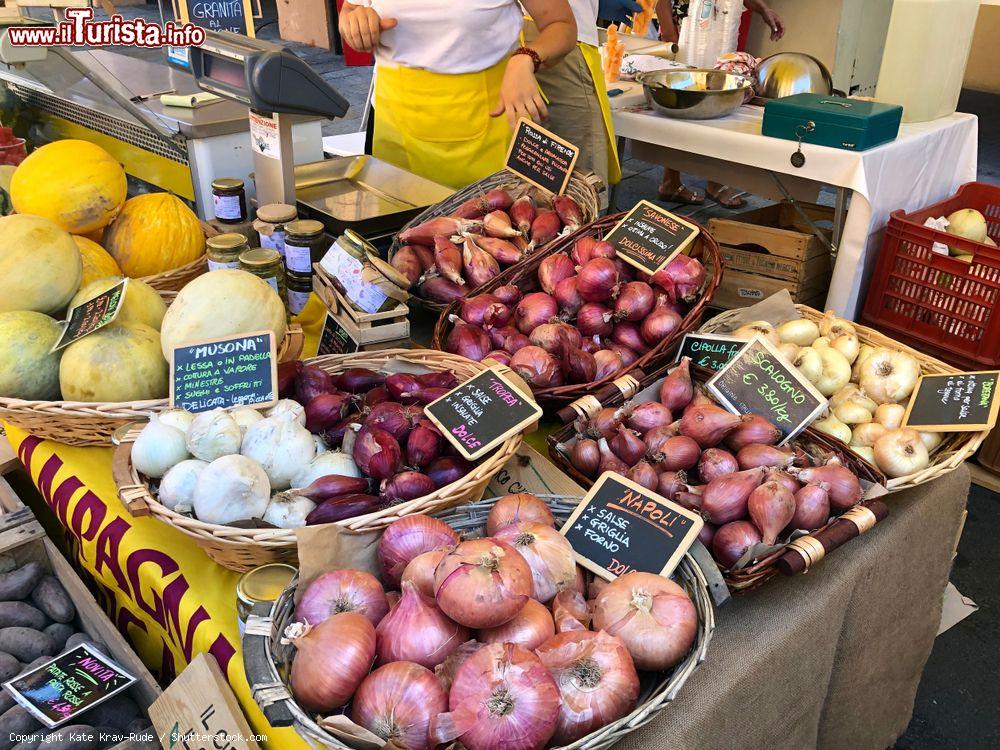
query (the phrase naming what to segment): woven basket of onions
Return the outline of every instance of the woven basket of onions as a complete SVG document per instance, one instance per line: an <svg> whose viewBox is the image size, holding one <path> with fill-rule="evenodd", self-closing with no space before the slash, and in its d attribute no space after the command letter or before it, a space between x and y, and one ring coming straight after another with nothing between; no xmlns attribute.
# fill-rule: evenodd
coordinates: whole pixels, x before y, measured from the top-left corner
<svg viewBox="0 0 1000 750"><path fill-rule="evenodd" d="M786 321L756 321L753 333L768 337L830 400L830 409L813 424L814 428L828 434L845 448L874 464L887 476L886 487L891 493L931 481L954 470L972 456L989 433L985 431L941 433L919 432L899 425L919 375L948 374L960 372L956 368L894 340L873 329L797 303L798 316ZM721 314L705 323L701 330L707 332L727 332L739 329L736 310Z"/></svg>
<svg viewBox="0 0 1000 750"><path fill-rule="evenodd" d="M242 407L191 414L179 409L166 411L122 434L113 456L113 474L120 499L134 516L151 515L193 538L215 562L239 572L270 562L296 561L295 527L333 523L347 530L380 529L405 516L441 510L481 496L487 484L519 447L522 435L516 434L474 464L458 457L424 414L422 407L459 383L486 369L481 363L436 351L395 349L344 355L332 355L279 366L279 402L264 410Z"/></svg>
<svg viewBox="0 0 1000 750"><path fill-rule="evenodd" d="M411 302L434 311L440 311L453 301L475 294L482 285L506 269L518 266L562 236L597 218L599 209L598 194L606 189L599 177L591 173L573 172L563 195L552 198L508 170L503 170L467 187L415 217L394 238L388 254L391 265L410 281Z"/></svg>
<svg viewBox="0 0 1000 750"><path fill-rule="evenodd" d="M446 745L476 750L604 749L652 719L670 701L705 658L714 627L714 613L705 577L693 558L686 556L671 578L633 572L610 582L593 578L575 563L571 547L556 529L568 517L581 498L519 494L473 502L430 517L413 516L387 528L378 546L380 578L357 570L332 570L316 577L297 593L295 581L272 606L262 602L249 617L243 642L244 666L255 698L272 726L293 726L313 747L364 750L391 744L404 750L428 750Z"/></svg>
<svg viewBox="0 0 1000 750"><path fill-rule="evenodd" d="M596 392L625 375L657 366L670 356L684 334L696 328L720 281L723 264L716 241L703 227L689 254L679 255L653 277L641 278L634 268L617 258L611 245L601 240L620 220L624 213L602 218L561 239L520 266L508 270L481 288L477 295L452 303L441 315L434 330L433 347L479 360L486 356L508 365L528 383L540 405L560 406Z"/></svg>
<svg viewBox="0 0 1000 750"><path fill-rule="evenodd" d="M705 523L699 539L711 552L732 591L757 586L779 572L778 562L791 542L804 534L819 534L862 501L868 488L886 483L878 469L828 435L809 427L784 446L776 446L782 434L761 415L739 417L719 407L700 387L713 373L693 366L686 356L679 365L671 365L649 376L629 400L620 391L602 400L583 399L559 411L567 426L547 437L549 452L555 463L580 484L588 488L603 471L614 471L702 515ZM874 523L884 507L876 499L873 512L855 511Z"/></svg>

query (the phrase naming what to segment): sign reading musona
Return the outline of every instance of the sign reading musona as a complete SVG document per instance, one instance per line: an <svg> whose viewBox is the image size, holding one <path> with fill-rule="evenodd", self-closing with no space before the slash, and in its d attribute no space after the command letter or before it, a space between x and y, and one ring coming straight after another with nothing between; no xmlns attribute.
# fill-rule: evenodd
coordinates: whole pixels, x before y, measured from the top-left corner
<svg viewBox="0 0 1000 750"><path fill-rule="evenodd" d="M238 405L269 406L277 401L277 367L274 336L269 330L180 346L173 350L171 358L170 405L196 413L218 408L225 408Z"/></svg>

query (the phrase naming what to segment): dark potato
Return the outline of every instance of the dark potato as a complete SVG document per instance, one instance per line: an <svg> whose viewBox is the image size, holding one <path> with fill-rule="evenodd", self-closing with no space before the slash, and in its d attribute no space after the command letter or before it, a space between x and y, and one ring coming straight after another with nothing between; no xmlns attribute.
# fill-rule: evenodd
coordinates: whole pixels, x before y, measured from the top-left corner
<svg viewBox="0 0 1000 750"><path fill-rule="evenodd" d="M53 576L45 575L38 583L32 592L31 599L38 608L53 620L63 623L68 623L72 621L76 613L75 606L60 582Z"/></svg>
<svg viewBox="0 0 1000 750"><path fill-rule="evenodd" d="M32 561L12 571L0 574L0 601L7 601L22 600L28 597L44 574L44 570L39 563Z"/></svg>
<svg viewBox="0 0 1000 750"><path fill-rule="evenodd" d="M57 650L57 645L53 638L43 632L28 628L15 626L0 629L0 651L5 651L23 662L28 662L43 656L53 656Z"/></svg>

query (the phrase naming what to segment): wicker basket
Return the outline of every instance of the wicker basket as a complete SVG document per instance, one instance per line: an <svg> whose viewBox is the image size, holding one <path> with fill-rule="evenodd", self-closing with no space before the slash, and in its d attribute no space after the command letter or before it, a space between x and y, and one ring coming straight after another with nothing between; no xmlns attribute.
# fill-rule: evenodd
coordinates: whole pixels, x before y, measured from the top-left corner
<svg viewBox="0 0 1000 750"><path fill-rule="evenodd" d="M139 278L158 291L178 291L189 282L207 271L207 254L203 254L198 258L185 265L156 274ZM205 221L200 221L201 226L206 238L216 236L221 233Z"/></svg>
<svg viewBox="0 0 1000 750"><path fill-rule="evenodd" d="M244 664L253 695L272 726L293 726L310 746L332 750L347 750L351 747L324 729L293 700L285 681L294 650L293 646L281 644L281 635L293 616L294 582L271 607L266 603L258 606L248 620L243 642ZM567 750L602 750L621 740L625 735L649 722L678 694L682 686L704 660L714 628L714 612L705 577L695 561L686 555L673 577L688 591L698 611L699 623L694 646L683 660L667 672L642 675L638 707L628 715L563 748ZM463 538L481 536L489 510L496 498L473 503L436 515L462 533ZM542 497L547 499L557 520L564 521L576 506L580 498Z"/></svg>
<svg viewBox="0 0 1000 750"><path fill-rule="evenodd" d="M133 515L152 515L193 538L213 560L230 569L242 571L270 562L294 562L296 558L296 539L293 529L250 529L206 523L174 511L159 503L144 480L131 465L131 449L139 429L130 430L114 453L113 474L120 499ZM484 458L464 477L429 494L373 513L337 522L336 526L355 531L367 531L381 528L403 516L440 510L480 497L491 479L517 450L522 440L519 433L506 440L500 447ZM312 359L307 362L334 374L353 367L380 369L392 360L433 370L452 370L463 381L486 369L485 365L452 355L430 350L391 349L357 354L331 355Z"/></svg>
<svg viewBox="0 0 1000 750"><path fill-rule="evenodd" d="M885 486L892 492L913 487L933 480L954 470L972 456L989 433L984 432L959 432L947 434L932 455L930 465L921 471L905 476L887 480ZM861 344L898 350L913 356L920 364L923 374L943 374L959 372L956 368L894 340L871 328L852 322ZM735 310L717 315L702 326L701 331L718 333L732 330L731 320L740 312ZM802 317L818 323L823 316L821 312L804 305L797 304L796 308Z"/></svg>
<svg viewBox="0 0 1000 750"><path fill-rule="evenodd" d="M414 226L436 217L448 215L457 209L465 201L497 188L506 189L515 199L537 188L507 170L502 170L455 193L447 199L429 208L406 224L403 229ZM605 187L600 179L594 174L585 175L578 171L573 171L564 194L573 198L581 207L584 223L588 223L596 219L599 213L599 193L604 191ZM442 311L449 304L422 299L411 290L411 302L432 311ZM395 237L387 255L390 260L398 249L403 245ZM505 270L516 268L536 257L542 246L523 260ZM479 290L475 289L468 292L469 296L475 295Z"/></svg>
<svg viewBox="0 0 1000 750"><path fill-rule="evenodd" d="M561 406L604 388L613 381L635 370L648 372L672 355L684 334L696 329L722 278L723 263L717 243L704 227L700 227L701 231L691 250L691 255L701 259L706 268L707 281L699 299L685 316L678 330L635 361L631 366L600 380L585 384L572 384L532 389L538 402L545 406ZM479 289L477 293L486 293L506 284L515 285L525 294L539 289L537 275L538 267L545 258L557 252L568 253L577 239L583 236L596 235L602 237L613 228L625 214L625 212L604 217L553 243L546 251L535 253L528 261L509 268ZM460 302L453 302L442 312L435 327L432 346L442 350L453 325L450 316L459 314Z"/></svg>

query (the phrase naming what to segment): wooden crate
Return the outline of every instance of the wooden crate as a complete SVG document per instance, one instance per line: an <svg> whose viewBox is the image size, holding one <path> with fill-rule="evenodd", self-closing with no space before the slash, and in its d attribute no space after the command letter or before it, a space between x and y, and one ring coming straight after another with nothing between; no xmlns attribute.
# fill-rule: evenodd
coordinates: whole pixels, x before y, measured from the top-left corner
<svg viewBox="0 0 1000 750"><path fill-rule="evenodd" d="M357 310L349 303L334 285L325 270L318 264L314 264L314 290L347 333L359 346L359 351L366 351L409 346L410 324L408 318L409 309L406 304L398 303L396 307L384 312L366 313Z"/></svg>

